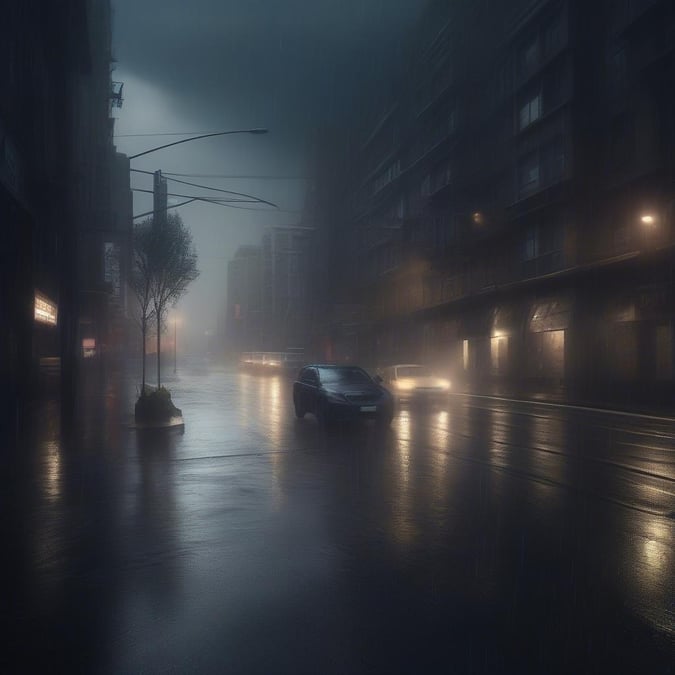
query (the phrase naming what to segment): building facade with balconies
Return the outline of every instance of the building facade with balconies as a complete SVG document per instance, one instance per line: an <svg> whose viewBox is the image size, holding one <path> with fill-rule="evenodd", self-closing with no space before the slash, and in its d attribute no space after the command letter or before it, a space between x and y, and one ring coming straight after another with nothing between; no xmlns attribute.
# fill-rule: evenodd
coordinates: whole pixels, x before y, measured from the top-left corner
<svg viewBox="0 0 675 675"><path fill-rule="evenodd" d="M496 6L482 2L429 3L410 42L407 69L400 74L395 98L376 104L362 143L352 148L353 198L345 210L346 232L358 261L351 299L366 304L370 320L361 327L359 358L371 364L421 360L435 363L470 385L498 383L515 387L568 387L581 395L624 390L628 395L673 390L673 212L674 164L674 7L667 1L581 3L576 0L525 0Z"/></svg>

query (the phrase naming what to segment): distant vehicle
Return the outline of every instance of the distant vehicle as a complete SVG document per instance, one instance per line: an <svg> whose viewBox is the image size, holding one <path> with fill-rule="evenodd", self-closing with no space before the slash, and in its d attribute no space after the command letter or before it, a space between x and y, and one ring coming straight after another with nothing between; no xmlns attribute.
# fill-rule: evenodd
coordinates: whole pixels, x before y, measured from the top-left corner
<svg viewBox="0 0 675 675"><path fill-rule="evenodd" d="M444 400L447 396L451 388L451 384L448 379L441 377L425 366L417 364L400 364L387 367L382 372L380 376L383 385L390 391L398 402L436 402Z"/></svg>
<svg viewBox="0 0 675 675"><path fill-rule="evenodd" d="M296 417L303 418L306 413L312 413L322 425L327 426L334 422L362 419L373 419L383 425L390 425L393 415L393 400L391 394L383 387L370 377L366 371L356 366L350 366L312 364L302 368L293 386L293 399Z"/></svg>
<svg viewBox="0 0 675 675"><path fill-rule="evenodd" d="M261 372L272 373L286 371L297 372L297 369L305 363L303 353L296 351L290 352L245 352L240 355L240 368L254 372Z"/></svg>

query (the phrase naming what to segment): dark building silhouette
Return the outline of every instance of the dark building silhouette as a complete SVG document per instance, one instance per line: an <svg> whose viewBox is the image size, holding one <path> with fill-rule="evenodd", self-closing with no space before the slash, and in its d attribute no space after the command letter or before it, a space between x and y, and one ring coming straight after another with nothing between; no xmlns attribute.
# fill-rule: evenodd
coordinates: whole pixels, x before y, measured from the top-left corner
<svg viewBox="0 0 675 675"><path fill-rule="evenodd" d="M665 0L585 3L575 0L502 2L428 2L408 46L406 63L389 97L377 96L358 140L346 146L350 199L343 200L339 229L351 252L350 301L364 307L358 334L359 359L372 365L413 360L435 363L469 386L566 387L585 395L660 393L673 390L673 202L675 142L675 7ZM344 278L335 284L344 296Z"/></svg>
<svg viewBox="0 0 675 675"><path fill-rule="evenodd" d="M309 315L310 299L308 270L311 246L311 229L305 226L275 226L267 229L262 238L262 271L263 275L262 296L262 332L263 348L268 351L282 351L304 348L309 328Z"/></svg>
<svg viewBox="0 0 675 675"><path fill-rule="evenodd" d="M123 239L116 233L130 231L129 206L118 206L118 194L128 194L128 177L118 180L115 194L111 190L111 174L116 161L112 141L111 103L122 98L111 90L111 31L109 3L90 0L69 0L59 3L15 0L4 4L0 32L0 85L4 93L0 100L0 218L6 236L0 259L1 368L7 405L3 406L3 418L14 426L19 425L26 402L38 395L46 373L59 371L64 410L72 415L83 338L89 335L87 326L97 325L94 331L100 339L102 326L110 327L107 306L112 285L101 283L106 274L105 261L114 257L107 243ZM126 273L124 253L114 265ZM113 223L114 203L117 220Z"/></svg>

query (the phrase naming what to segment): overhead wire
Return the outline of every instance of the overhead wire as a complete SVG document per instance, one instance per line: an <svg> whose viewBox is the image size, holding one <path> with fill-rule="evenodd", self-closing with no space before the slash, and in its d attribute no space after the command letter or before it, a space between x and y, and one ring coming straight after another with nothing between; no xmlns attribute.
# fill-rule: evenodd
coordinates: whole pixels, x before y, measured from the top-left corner
<svg viewBox="0 0 675 675"><path fill-rule="evenodd" d="M239 202L244 203L259 203L258 199L232 199L216 198L202 197L177 193L167 193L167 196L175 197L188 198L198 201L202 201L211 203L222 204L235 203ZM131 188L132 191L145 193L154 194L153 190L138 188Z"/></svg>
<svg viewBox="0 0 675 675"><path fill-rule="evenodd" d="M249 175L239 174L203 174L189 173L163 172L163 175L168 176L176 176L192 178L209 178L232 179L244 179L267 180L310 180L310 176L294 175L257 175L253 174Z"/></svg>
<svg viewBox="0 0 675 675"><path fill-rule="evenodd" d="M198 184L169 177L169 175L162 172L162 176L167 176L167 180L203 189L215 191L237 196L241 196L253 199L257 202L266 204L275 208L279 208L277 204L249 194L227 190L220 188ZM152 175L155 173L154 172L136 169L129 169L134 172Z"/></svg>

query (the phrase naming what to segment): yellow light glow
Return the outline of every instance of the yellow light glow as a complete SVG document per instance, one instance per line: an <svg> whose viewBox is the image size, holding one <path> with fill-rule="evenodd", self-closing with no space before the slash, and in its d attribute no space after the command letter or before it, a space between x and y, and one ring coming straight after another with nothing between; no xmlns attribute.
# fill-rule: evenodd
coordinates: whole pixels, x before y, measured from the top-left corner
<svg viewBox="0 0 675 675"><path fill-rule="evenodd" d="M650 214L646 214L641 216L641 222L646 225L650 225L654 224L656 220L654 216Z"/></svg>
<svg viewBox="0 0 675 675"><path fill-rule="evenodd" d="M409 379L401 379L396 381L396 385L397 389L404 391L408 391L414 389L414 382Z"/></svg>

